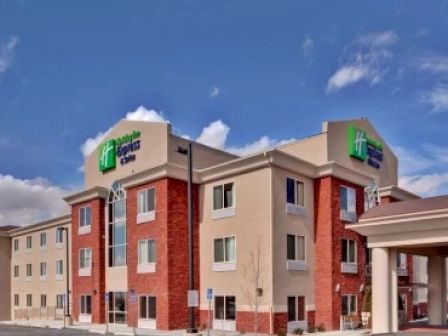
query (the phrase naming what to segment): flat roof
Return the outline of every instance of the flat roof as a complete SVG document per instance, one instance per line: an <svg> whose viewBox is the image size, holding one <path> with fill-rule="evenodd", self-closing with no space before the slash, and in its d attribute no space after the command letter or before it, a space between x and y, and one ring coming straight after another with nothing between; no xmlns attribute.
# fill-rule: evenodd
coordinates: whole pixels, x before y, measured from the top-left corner
<svg viewBox="0 0 448 336"><path fill-rule="evenodd" d="M378 218L383 217L398 215L417 213L444 209L448 209L448 195L439 196L419 199L414 199L391 203L372 208L360 216L360 221L365 220Z"/></svg>
<svg viewBox="0 0 448 336"><path fill-rule="evenodd" d="M18 226L7 225L5 226L0 226L0 231L8 231L18 228Z"/></svg>

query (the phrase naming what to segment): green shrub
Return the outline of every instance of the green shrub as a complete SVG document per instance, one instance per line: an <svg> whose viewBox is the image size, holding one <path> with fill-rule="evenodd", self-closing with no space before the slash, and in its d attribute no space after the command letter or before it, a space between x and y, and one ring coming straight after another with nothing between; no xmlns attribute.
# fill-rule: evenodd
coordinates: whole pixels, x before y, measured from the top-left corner
<svg viewBox="0 0 448 336"><path fill-rule="evenodd" d="M325 328L323 324L319 324L318 326L317 324L316 330L319 332L324 332L325 330Z"/></svg>
<svg viewBox="0 0 448 336"><path fill-rule="evenodd" d="M291 332L295 335L303 335L304 330L300 328L296 328Z"/></svg>
<svg viewBox="0 0 448 336"><path fill-rule="evenodd" d="M364 312L371 312L372 304L372 292L370 287L366 289L366 290L363 297L362 310Z"/></svg>

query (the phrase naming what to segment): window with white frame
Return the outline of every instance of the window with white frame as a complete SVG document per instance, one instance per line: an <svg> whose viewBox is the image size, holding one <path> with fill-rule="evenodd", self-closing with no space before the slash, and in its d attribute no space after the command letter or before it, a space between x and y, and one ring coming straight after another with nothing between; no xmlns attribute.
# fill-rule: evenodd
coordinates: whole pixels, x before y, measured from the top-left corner
<svg viewBox="0 0 448 336"><path fill-rule="evenodd" d="M41 308L46 308L47 306L47 296L44 294L42 294L41 297L41 305L40 303Z"/></svg>
<svg viewBox="0 0 448 336"><path fill-rule="evenodd" d="M26 239L26 249L28 250L32 249L32 236L27 236Z"/></svg>
<svg viewBox="0 0 448 336"><path fill-rule="evenodd" d="M80 251L79 255L80 261L79 266L80 270L85 269L91 269L92 255L91 256L92 253L91 248L81 248Z"/></svg>
<svg viewBox="0 0 448 336"><path fill-rule="evenodd" d="M287 178L286 181L286 199L288 204L296 205L297 206L304 207L305 205L305 199L304 182L291 178Z"/></svg>
<svg viewBox="0 0 448 336"><path fill-rule="evenodd" d="M63 239L64 232L65 231L59 228L57 229L56 230L56 244L60 244L59 245L63 243L64 237Z"/></svg>
<svg viewBox="0 0 448 336"><path fill-rule="evenodd" d="M80 298L80 313L83 315L91 315L91 295L81 295Z"/></svg>
<svg viewBox="0 0 448 336"><path fill-rule="evenodd" d="M230 208L234 206L234 183L226 183L226 184L214 186L213 189L213 208L214 210L218 210L228 208Z"/></svg>
<svg viewBox="0 0 448 336"><path fill-rule="evenodd" d="M147 239L143 240L138 241L138 261L139 265L144 265L157 262L156 261L156 241L152 239Z"/></svg>
<svg viewBox="0 0 448 336"><path fill-rule="evenodd" d="M19 250L19 239L14 239L13 247L13 251L16 252L20 251Z"/></svg>
<svg viewBox="0 0 448 336"><path fill-rule="evenodd" d="M45 248L47 245L47 233L45 232L41 232L40 235L40 246L41 248Z"/></svg>
<svg viewBox="0 0 448 336"><path fill-rule="evenodd" d="M407 257L405 253L397 253L397 268L400 269L406 269L407 267Z"/></svg>
<svg viewBox="0 0 448 336"><path fill-rule="evenodd" d="M236 258L236 241L235 236L226 237L214 239L214 263L234 263Z"/></svg>
<svg viewBox="0 0 448 336"><path fill-rule="evenodd" d="M305 297L303 296L288 296L287 301L287 308L288 320L289 322L294 321L304 321L306 320L305 315Z"/></svg>
<svg viewBox="0 0 448 336"><path fill-rule="evenodd" d="M127 236L126 229L127 225L126 210L126 193L119 183L114 183L109 193L108 208L108 252L108 267L118 267L127 265Z"/></svg>
<svg viewBox="0 0 448 336"><path fill-rule="evenodd" d="M357 313L357 296L354 294L347 294L341 296L341 315L343 316L347 316L356 315Z"/></svg>
<svg viewBox="0 0 448 336"><path fill-rule="evenodd" d="M139 319L156 319L156 298L157 297L144 295L139 297Z"/></svg>
<svg viewBox="0 0 448 336"><path fill-rule="evenodd" d="M14 294L14 306L17 307L20 305L20 298L19 294Z"/></svg>
<svg viewBox="0 0 448 336"><path fill-rule="evenodd" d="M47 275L47 266L46 262L41 262L40 265L40 276L41 278L45 278Z"/></svg>
<svg viewBox="0 0 448 336"><path fill-rule="evenodd" d="M82 228L90 227L91 225L91 206L84 206L79 209L79 227Z"/></svg>
<svg viewBox="0 0 448 336"><path fill-rule="evenodd" d="M26 297L26 306L28 307L32 307L32 294L27 294Z"/></svg>
<svg viewBox="0 0 448 336"><path fill-rule="evenodd" d="M215 296L214 301L215 301L214 312L214 316L215 320L228 320L233 321L235 320L236 312L236 300L235 296Z"/></svg>
<svg viewBox="0 0 448 336"><path fill-rule="evenodd" d="M355 240L347 239L342 239L341 244L342 244L341 249L341 253L342 253L341 257L341 261L345 263L356 263L356 242Z"/></svg>
<svg viewBox="0 0 448 336"><path fill-rule="evenodd" d="M357 220L356 213L356 190L353 188L345 186L340 186L339 191L340 189L340 201L341 219L346 221L353 222Z"/></svg>
<svg viewBox="0 0 448 336"><path fill-rule="evenodd" d="M32 264L26 264L26 276L29 278L33 277L32 276Z"/></svg>
<svg viewBox="0 0 448 336"><path fill-rule="evenodd" d="M64 296L65 298L64 294L57 294L56 297L56 309L63 309L64 305Z"/></svg>
<svg viewBox="0 0 448 336"><path fill-rule="evenodd" d="M138 194L138 214L146 214L154 211L155 209L155 189L153 188L147 188L149 189L144 189L139 191Z"/></svg>
<svg viewBox="0 0 448 336"><path fill-rule="evenodd" d="M19 265L14 265L14 278L19 278L20 274L19 273Z"/></svg>
<svg viewBox="0 0 448 336"><path fill-rule="evenodd" d="M305 261L305 237L303 236L299 236L287 234L287 260L294 260Z"/></svg>
<svg viewBox="0 0 448 336"><path fill-rule="evenodd" d="M62 277L64 273L63 268L63 260L56 260L56 276L58 277Z"/></svg>

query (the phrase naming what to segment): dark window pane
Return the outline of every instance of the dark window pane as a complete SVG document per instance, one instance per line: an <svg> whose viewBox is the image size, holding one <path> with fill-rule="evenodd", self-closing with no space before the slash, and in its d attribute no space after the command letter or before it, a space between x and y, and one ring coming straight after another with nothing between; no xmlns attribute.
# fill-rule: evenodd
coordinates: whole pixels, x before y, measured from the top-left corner
<svg viewBox="0 0 448 336"><path fill-rule="evenodd" d="M225 309L226 311L225 316L226 320L235 320L236 311L235 298L234 296L227 296L225 299Z"/></svg>
<svg viewBox="0 0 448 336"><path fill-rule="evenodd" d="M224 208L232 207L233 205L233 183L229 183L224 185Z"/></svg>
<svg viewBox="0 0 448 336"><path fill-rule="evenodd" d="M349 262L353 262L352 263L356 262L355 258L356 248L356 242L352 240L349 240Z"/></svg>
<svg viewBox="0 0 448 336"><path fill-rule="evenodd" d="M300 296L298 297L297 298L297 320L300 321L305 321L305 297L301 296Z"/></svg>
<svg viewBox="0 0 448 336"><path fill-rule="evenodd" d="M290 260L294 260L296 259L295 252L295 236L293 235L287 235L287 259Z"/></svg>
<svg viewBox="0 0 448 336"><path fill-rule="evenodd" d="M214 210L221 209L223 206L223 187L221 186L215 186L213 189L213 208Z"/></svg>
<svg viewBox="0 0 448 336"><path fill-rule="evenodd" d="M114 203L115 216L115 220L119 220L125 218L125 208L126 204L124 199L122 199Z"/></svg>
<svg viewBox="0 0 448 336"><path fill-rule="evenodd" d="M141 319L146 319L147 317L147 297L145 296L141 296L139 299L139 305L140 309L139 316Z"/></svg>
<svg viewBox="0 0 448 336"><path fill-rule="evenodd" d="M89 295L87 296L86 297L86 314L91 314L91 296Z"/></svg>
<svg viewBox="0 0 448 336"><path fill-rule="evenodd" d="M288 297L287 307L288 311L288 321L295 321L296 319L296 308L295 301L296 303L295 297Z"/></svg>
<svg viewBox="0 0 448 336"><path fill-rule="evenodd" d="M124 222L116 222L114 226L114 245L126 244L126 226Z"/></svg>
<svg viewBox="0 0 448 336"><path fill-rule="evenodd" d="M342 246L341 247L342 256L341 254L342 262L346 262L348 261L347 246L347 240L342 240L341 243Z"/></svg>
<svg viewBox="0 0 448 336"><path fill-rule="evenodd" d="M341 186L339 190L340 190L340 209L345 210L349 209L347 207L347 190L346 188Z"/></svg>
<svg viewBox="0 0 448 336"><path fill-rule="evenodd" d="M224 320L224 297L220 296L215 296L215 319L220 320Z"/></svg>
<svg viewBox="0 0 448 336"><path fill-rule="evenodd" d="M356 297L355 295L351 295L350 298L350 310L351 314L355 314L357 313L356 310Z"/></svg>
<svg viewBox="0 0 448 336"><path fill-rule="evenodd" d="M151 319L156 319L156 298L154 297L148 297L148 317Z"/></svg>
<svg viewBox="0 0 448 336"><path fill-rule="evenodd" d="M155 188L154 190L153 188L148 190L147 209L149 211L153 211L155 207Z"/></svg>
<svg viewBox="0 0 448 336"><path fill-rule="evenodd" d="M224 262L224 244L223 239L215 239L214 242L214 262Z"/></svg>
<svg viewBox="0 0 448 336"><path fill-rule="evenodd" d="M348 315L348 311L349 307L348 308L349 303L349 299L348 296L342 296L341 301L342 299L341 306L341 312L343 316L347 316Z"/></svg>
<svg viewBox="0 0 448 336"><path fill-rule="evenodd" d="M286 194L287 199L287 203L295 204L295 194L294 185L295 183L293 179L287 178L286 186L286 190L287 196Z"/></svg>

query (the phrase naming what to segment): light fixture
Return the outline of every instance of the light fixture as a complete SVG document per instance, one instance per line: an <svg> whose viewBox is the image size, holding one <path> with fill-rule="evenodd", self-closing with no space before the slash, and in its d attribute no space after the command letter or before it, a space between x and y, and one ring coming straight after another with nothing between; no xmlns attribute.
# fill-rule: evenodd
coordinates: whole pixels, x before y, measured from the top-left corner
<svg viewBox="0 0 448 336"><path fill-rule="evenodd" d="M364 290L364 284L361 284L359 288L359 292L361 292L361 294Z"/></svg>
<svg viewBox="0 0 448 336"><path fill-rule="evenodd" d="M340 283L336 284L335 288L335 292L339 292L340 290L340 284L338 284Z"/></svg>

